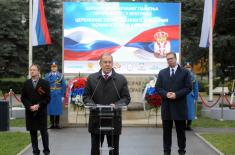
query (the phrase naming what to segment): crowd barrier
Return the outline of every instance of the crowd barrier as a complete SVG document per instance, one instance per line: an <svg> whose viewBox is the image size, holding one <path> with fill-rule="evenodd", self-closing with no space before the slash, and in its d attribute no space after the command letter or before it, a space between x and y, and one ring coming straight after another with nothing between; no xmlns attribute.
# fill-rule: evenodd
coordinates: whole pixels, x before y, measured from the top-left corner
<svg viewBox="0 0 235 155"><path fill-rule="evenodd" d="M226 95L220 94L220 95L216 101L211 104L208 104L210 103L205 101L205 100L199 92L199 97L202 102L202 105L208 108L212 108L213 107L217 104L219 103L217 102L221 101L219 100L224 98L227 103L227 105L231 108L235 108L235 104L230 102L227 97Z"/></svg>

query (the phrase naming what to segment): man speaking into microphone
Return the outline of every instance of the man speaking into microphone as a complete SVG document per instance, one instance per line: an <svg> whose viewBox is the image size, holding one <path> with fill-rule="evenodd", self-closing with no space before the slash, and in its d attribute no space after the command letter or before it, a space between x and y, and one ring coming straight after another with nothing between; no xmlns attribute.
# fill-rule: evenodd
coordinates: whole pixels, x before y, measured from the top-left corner
<svg viewBox="0 0 235 155"><path fill-rule="evenodd" d="M99 71L88 76L88 77L84 93L83 100L86 105L94 106L99 105L111 105L114 110L114 115L112 119L102 120L102 123L106 126L113 126L114 129L111 131L104 131L100 132L100 121L97 110L92 110L90 111L88 131L91 133L91 155L100 155L100 144L102 144L106 135L108 146L113 149L109 150L109 155L119 155L119 139L121 132L122 124L120 107L128 105L130 102L130 96L126 78L122 75L115 72L113 68L113 57L109 54L103 54L100 59L99 63L101 68Z"/></svg>

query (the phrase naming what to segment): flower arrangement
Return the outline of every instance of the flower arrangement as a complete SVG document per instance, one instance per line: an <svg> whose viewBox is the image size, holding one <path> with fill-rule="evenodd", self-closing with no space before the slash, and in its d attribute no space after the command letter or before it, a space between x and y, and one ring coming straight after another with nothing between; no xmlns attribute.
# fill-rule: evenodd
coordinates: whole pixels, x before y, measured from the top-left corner
<svg viewBox="0 0 235 155"><path fill-rule="evenodd" d="M146 85L143 93L143 97L142 97L146 102L148 106L150 109L155 108L156 110L161 106L162 100L161 96L158 94L156 89L155 86L157 79L158 78L154 76L152 80L149 81Z"/></svg>
<svg viewBox="0 0 235 155"><path fill-rule="evenodd" d="M155 112L156 120L156 128L157 126L157 116L158 116L157 114L158 110L162 103L162 99L160 95L158 94L156 89L155 86L157 79L158 78L154 76L152 80L149 81L146 85L142 96L142 100L145 105L146 103L146 108L144 106L144 111L147 108L148 111L149 109L148 116L148 124L149 122L149 121L151 114L152 111Z"/></svg>
<svg viewBox="0 0 235 155"><path fill-rule="evenodd" d="M83 97L85 85L86 83L86 78L77 78L73 79L73 81L70 87L71 88L70 93L70 103L74 105L74 110L75 108L76 107L83 109L84 109Z"/></svg>
<svg viewBox="0 0 235 155"><path fill-rule="evenodd" d="M151 108L159 108L161 106L162 100L161 96L158 94L155 88L156 87L148 87L146 93L145 98L148 104Z"/></svg>

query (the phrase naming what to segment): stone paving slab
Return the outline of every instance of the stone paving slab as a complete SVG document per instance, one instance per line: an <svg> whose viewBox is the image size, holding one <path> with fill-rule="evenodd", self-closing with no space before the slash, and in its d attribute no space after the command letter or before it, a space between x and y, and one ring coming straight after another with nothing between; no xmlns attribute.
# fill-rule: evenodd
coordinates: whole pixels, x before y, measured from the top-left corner
<svg viewBox="0 0 235 155"><path fill-rule="evenodd" d="M128 128L124 127L122 131L122 134L120 138L120 155L159 155L163 154L162 143L162 128ZM90 135L87 130L87 128L66 128L59 130L49 130L51 155L90 155ZM215 151L199 138L192 132L187 132L187 155L216 155L219 154ZM177 155L177 142L175 130L173 130L173 138L172 155ZM32 151L31 147L20 155L31 155ZM40 139L39 144L40 149L42 150L42 145ZM108 153L106 152L101 155L108 155ZM107 143L103 144L107 146Z"/></svg>

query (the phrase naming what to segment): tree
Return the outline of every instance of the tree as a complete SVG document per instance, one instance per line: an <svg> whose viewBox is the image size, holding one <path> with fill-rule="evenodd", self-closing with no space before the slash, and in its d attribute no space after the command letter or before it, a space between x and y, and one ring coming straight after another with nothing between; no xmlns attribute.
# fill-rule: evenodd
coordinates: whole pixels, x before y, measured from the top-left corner
<svg viewBox="0 0 235 155"><path fill-rule="evenodd" d="M0 50L0 75L3 77L7 75L20 75L25 72L25 69L27 61L26 62L27 56L27 39L25 29L21 22L22 17L22 13L23 14L27 11L25 2L20 0L12 0L10 1L1 1L0 4L0 8L1 12L0 17L0 45L1 43ZM19 4L17 5L14 4Z"/></svg>
<svg viewBox="0 0 235 155"><path fill-rule="evenodd" d="M230 65L234 64L235 54L234 50L235 48L235 32L234 28L235 22L235 0L227 0L225 1L221 0L217 0L217 12L215 25L213 34L213 43L214 49L213 47L214 70L220 71ZM208 68L208 56L209 48L199 48L198 45L200 40L201 26L202 22L204 1L192 1L182 0L182 62L190 61L194 64L200 61L204 61L207 68ZM221 76L222 72L218 73L217 75Z"/></svg>
<svg viewBox="0 0 235 155"><path fill-rule="evenodd" d="M0 18L1 25L0 26L0 44L2 45L0 48L0 72L2 77L7 76L14 76L27 75L28 71L28 42L29 8L29 2L24 1L20 0L12 0L10 1L1 1L0 6L1 11ZM50 70L49 64L54 60L58 61L61 65L62 51L62 0L48 0L44 2L45 4L45 12L47 19L48 25L52 40L52 45L46 45L35 47L33 47L33 63L37 63L41 66L43 74L44 73ZM23 24L22 22L23 16L26 20Z"/></svg>
<svg viewBox="0 0 235 155"><path fill-rule="evenodd" d="M0 44L2 45L0 48L0 72L1 76L12 75L26 75L28 71L28 4L25 0L13 0L9 1L5 0L0 2L0 6L1 12L0 17ZM199 48L199 43L201 31L201 27L203 14L204 0L195 1L181 0L160 0L157 2L182 2L181 35L181 63L184 64L189 61L194 64L201 63L206 67L208 66L208 48ZM227 66L234 64L235 54L234 50L235 48L235 29L233 28L235 24L235 0L217 0L217 14L214 32L214 66L218 66L218 70L222 70ZM43 73L48 72L50 68L49 65L52 60L57 60L61 66L62 56L62 4L63 0L44 0L45 8L45 12L47 19L49 30L52 40L52 44L43 46L33 47L33 62L40 65ZM136 0L139 2L153 2L153 0ZM21 23L23 15L26 19L26 24ZM133 0L125 0L127 3ZM108 0L110 1L114 1L118 2L118 0Z"/></svg>
<svg viewBox="0 0 235 155"><path fill-rule="evenodd" d="M40 64L43 73L49 72L50 68L50 63L53 61L57 61L60 67L62 63L62 0L47 0L44 5L45 7L45 12L50 35L51 35L52 43L51 45L46 45L35 47L33 49L33 58L34 62Z"/></svg>
<svg viewBox="0 0 235 155"><path fill-rule="evenodd" d="M200 50L198 46L199 44L199 40L201 27L203 12L203 5L202 1L191 1L183 0L182 3L182 31L181 29L182 41L181 45L182 47L181 52L182 60L182 64L184 64L187 62L189 62L193 64L198 63L199 60L203 57L204 57L205 50Z"/></svg>
<svg viewBox="0 0 235 155"><path fill-rule="evenodd" d="M216 33L216 35L214 41L214 59L215 61L218 65L218 69L217 71L219 76L230 76L230 78L235 78L233 73L233 76L228 74L226 75L222 72L228 68L228 66L235 65L234 61L235 59L235 28L234 30L235 22L235 0L227 0L225 1L221 0L219 1L218 10L215 29ZM232 71L235 72L235 69Z"/></svg>

